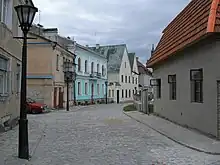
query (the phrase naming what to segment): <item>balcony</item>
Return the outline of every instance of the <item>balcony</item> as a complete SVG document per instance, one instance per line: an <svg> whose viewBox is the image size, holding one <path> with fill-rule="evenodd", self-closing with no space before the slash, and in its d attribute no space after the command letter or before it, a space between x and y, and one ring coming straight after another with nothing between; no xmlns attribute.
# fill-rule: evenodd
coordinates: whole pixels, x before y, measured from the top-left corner
<svg viewBox="0 0 220 165"><path fill-rule="evenodd" d="M90 74L90 77L93 78L101 78L101 73L95 72L94 72Z"/></svg>
<svg viewBox="0 0 220 165"><path fill-rule="evenodd" d="M17 39L12 38L14 37L12 32L4 23L0 22L0 47L4 49L6 51L20 59L21 59L22 46L22 42Z"/></svg>

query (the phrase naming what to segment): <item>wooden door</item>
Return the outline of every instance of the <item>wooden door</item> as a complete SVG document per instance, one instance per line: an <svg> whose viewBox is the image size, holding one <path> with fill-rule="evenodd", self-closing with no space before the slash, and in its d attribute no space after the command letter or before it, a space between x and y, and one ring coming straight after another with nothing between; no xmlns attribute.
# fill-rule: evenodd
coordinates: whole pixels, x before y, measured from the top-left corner
<svg viewBox="0 0 220 165"><path fill-rule="evenodd" d="M57 88L55 86L54 91L54 103L53 104L54 108L57 108Z"/></svg>
<svg viewBox="0 0 220 165"><path fill-rule="evenodd" d="M59 88L59 102L58 107L60 108L64 108L63 104L64 100L64 91L63 93L62 88Z"/></svg>

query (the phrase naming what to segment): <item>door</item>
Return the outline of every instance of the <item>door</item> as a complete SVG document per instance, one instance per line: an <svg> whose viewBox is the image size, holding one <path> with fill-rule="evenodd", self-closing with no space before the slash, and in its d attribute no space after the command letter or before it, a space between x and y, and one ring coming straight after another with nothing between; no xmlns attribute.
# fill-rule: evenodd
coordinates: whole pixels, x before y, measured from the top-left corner
<svg viewBox="0 0 220 165"><path fill-rule="evenodd" d="M91 87L91 103L95 102L94 101L94 84L92 82Z"/></svg>
<svg viewBox="0 0 220 165"><path fill-rule="evenodd" d="M120 95L119 90L117 90L117 103L118 105L120 101L119 98L119 93Z"/></svg>
<svg viewBox="0 0 220 165"><path fill-rule="evenodd" d="M54 108L57 108L57 88L55 86L54 91L54 104L53 102Z"/></svg>
<svg viewBox="0 0 220 165"><path fill-rule="evenodd" d="M220 81L217 81L217 134L219 140L220 138Z"/></svg>
<svg viewBox="0 0 220 165"><path fill-rule="evenodd" d="M64 91L63 93L62 88L59 88L59 98L58 107L60 108L64 108L63 103L63 99L64 101L63 97L64 99Z"/></svg>

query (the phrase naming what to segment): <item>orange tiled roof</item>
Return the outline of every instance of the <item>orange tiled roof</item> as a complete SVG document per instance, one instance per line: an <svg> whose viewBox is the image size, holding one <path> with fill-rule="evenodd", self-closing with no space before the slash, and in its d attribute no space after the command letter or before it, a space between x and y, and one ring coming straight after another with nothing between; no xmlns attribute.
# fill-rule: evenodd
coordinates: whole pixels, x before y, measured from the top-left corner
<svg viewBox="0 0 220 165"><path fill-rule="evenodd" d="M164 29L163 34L153 54L147 63L147 66L150 67L166 59L173 54L179 50L203 37L205 34L216 32L220 32L220 0L192 0L174 20Z"/></svg>

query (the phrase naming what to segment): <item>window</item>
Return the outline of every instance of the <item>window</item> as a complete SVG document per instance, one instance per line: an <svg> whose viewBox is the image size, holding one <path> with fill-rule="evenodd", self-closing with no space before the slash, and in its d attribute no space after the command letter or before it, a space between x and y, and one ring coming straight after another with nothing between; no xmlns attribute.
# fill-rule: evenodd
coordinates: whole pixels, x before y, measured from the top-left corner
<svg viewBox="0 0 220 165"><path fill-rule="evenodd" d="M65 65L64 67L65 64L65 60L66 60L64 56L63 58L63 71L65 68L64 69Z"/></svg>
<svg viewBox="0 0 220 165"><path fill-rule="evenodd" d="M59 71L59 55L57 55L56 62L56 70Z"/></svg>
<svg viewBox="0 0 220 165"><path fill-rule="evenodd" d="M81 84L82 83L78 82L78 95L81 95Z"/></svg>
<svg viewBox="0 0 220 165"><path fill-rule="evenodd" d="M126 61L125 63L125 69L126 67Z"/></svg>
<svg viewBox="0 0 220 165"><path fill-rule="evenodd" d="M121 81L123 84L124 79L123 81L123 75L121 75Z"/></svg>
<svg viewBox="0 0 220 165"><path fill-rule="evenodd" d="M122 98L124 98L124 90L122 88Z"/></svg>
<svg viewBox="0 0 220 165"><path fill-rule="evenodd" d="M102 76L106 75L103 73L105 72L104 65L102 65Z"/></svg>
<svg viewBox="0 0 220 165"><path fill-rule="evenodd" d="M20 75L21 71L21 67L20 64L17 64L16 77L16 89L17 93L20 93L20 81L21 73Z"/></svg>
<svg viewBox="0 0 220 165"><path fill-rule="evenodd" d="M109 97L111 97L111 90L109 90Z"/></svg>
<svg viewBox="0 0 220 165"><path fill-rule="evenodd" d="M8 60L0 57L0 94L7 94L9 91L9 77L8 72L9 74L8 69Z"/></svg>
<svg viewBox="0 0 220 165"><path fill-rule="evenodd" d="M125 92L126 92L125 95L126 99L128 97L127 93L128 95L127 90L127 88Z"/></svg>
<svg viewBox="0 0 220 165"><path fill-rule="evenodd" d="M114 90L112 90L112 97L114 97Z"/></svg>
<svg viewBox="0 0 220 165"><path fill-rule="evenodd" d="M131 98L131 90L129 90L129 98Z"/></svg>
<svg viewBox="0 0 220 165"><path fill-rule="evenodd" d="M202 103L203 101L203 69L192 69L191 71L190 69L190 73L191 89L191 101L194 102Z"/></svg>
<svg viewBox="0 0 220 165"><path fill-rule="evenodd" d="M87 74L88 70L87 71L88 65L87 67L88 63L86 59L85 62L85 71Z"/></svg>
<svg viewBox="0 0 220 165"><path fill-rule="evenodd" d="M131 82L130 79L130 75L129 78L129 84Z"/></svg>
<svg viewBox="0 0 220 165"><path fill-rule="evenodd" d="M168 75L168 80L170 91L170 100L176 100L176 75Z"/></svg>
<svg viewBox="0 0 220 165"><path fill-rule="evenodd" d="M78 70L80 73L81 69L81 58L78 58Z"/></svg>
<svg viewBox="0 0 220 165"><path fill-rule="evenodd" d="M92 62L91 65L91 73L94 73L94 62Z"/></svg>
<svg viewBox="0 0 220 165"><path fill-rule="evenodd" d="M85 83L85 95L88 95L88 83Z"/></svg>
<svg viewBox="0 0 220 165"><path fill-rule="evenodd" d="M156 88L156 93L158 94L156 94L158 99L162 98L161 97L161 79L157 79L157 82L158 84Z"/></svg>
<svg viewBox="0 0 220 165"><path fill-rule="evenodd" d="M97 94L100 94L99 84L97 84Z"/></svg>
<svg viewBox="0 0 220 165"><path fill-rule="evenodd" d="M127 83L127 76L125 76L125 83Z"/></svg>
<svg viewBox="0 0 220 165"><path fill-rule="evenodd" d="M100 70L99 69L99 64L97 64L97 72L98 74Z"/></svg>
<svg viewBox="0 0 220 165"><path fill-rule="evenodd" d="M134 85L134 77L132 77L132 82Z"/></svg>
<svg viewBox="0 0 220 165"><path fill-rule="evenodd" d="M135 82L137 85L137 79L136 77Z"/></svg>
<svg viewBox="0 0 220 165"><path fill-rule="evenodd" d="M9 0L0 0L0 21L5 23L6 25L7 21L7 16L9 13L8 14L9 10Z"/></svg>

